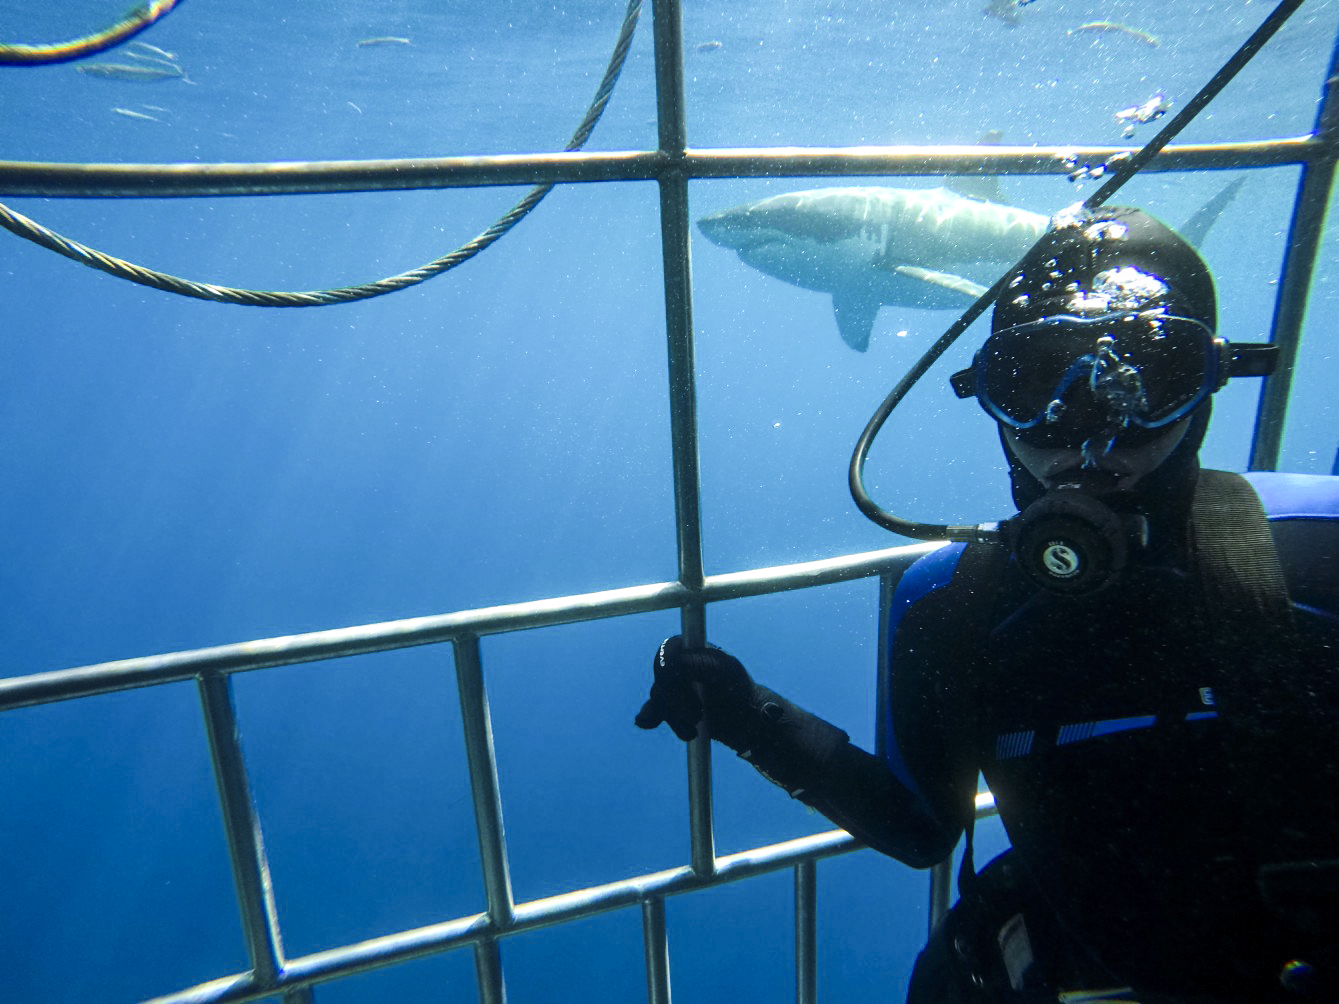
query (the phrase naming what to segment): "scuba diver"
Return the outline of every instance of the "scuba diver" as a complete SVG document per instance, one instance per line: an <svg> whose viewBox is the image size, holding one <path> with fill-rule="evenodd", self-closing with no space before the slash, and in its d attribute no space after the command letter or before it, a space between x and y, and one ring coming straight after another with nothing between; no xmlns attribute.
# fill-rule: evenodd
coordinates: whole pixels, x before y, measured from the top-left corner
<svg viewBox="0 0 1339 1004"><path fill-rule="evenodd" d="M891 601L885 756L853 746L846 733L755 682L738 660L719 648L687 649L679 636L664 641L655 657L650 697L635 719L644 730L666 723L685 742L702 732L736 751L769 779L870 846L922 869L944 860L966 834L959 900L931 937L912 974L908 1001L1056 1001L1061 991L1115 987L1107 995L1152 1002L1339 1001L1339 537L1339 478L1271 473L1233 474L1200 469L1198 458L1215 394L1233 375L1261 375L1268 350L1218 338L1214 281L1196 250L1140 209L1106 208L1058 220L1017 269L993 308L992 334L953 383L960 396L973 396L997 424L1019 512L990 539L947 545L922 557L904 574ZM992 792L1011 847L977 874L970 853L979 774Z"/></svg>

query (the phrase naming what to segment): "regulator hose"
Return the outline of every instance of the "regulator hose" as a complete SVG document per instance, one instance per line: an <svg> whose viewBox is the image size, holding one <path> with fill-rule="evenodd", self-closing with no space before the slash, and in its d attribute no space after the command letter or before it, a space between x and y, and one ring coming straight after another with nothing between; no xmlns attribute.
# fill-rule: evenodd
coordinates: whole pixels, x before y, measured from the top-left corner
<svg viewBox="0 0 1339 1004"><path fill-rule="evenodd" d="M864 488L864 468L871 445L893 410L938 358L995 302L1009 280L1026 259L1027 254L973 302L896 384L866 425L858 441L848 468L848 486L858 508L869 520L897 534L923 540L945 540L967 542L998 539L997 523L958 526L918 522L892 515L875 503ZM1134 155L1116 162L1112 177L1081 205L1087 210L1096 209L1111 197L1200 113L1298 9L1304 0L1282 0L1270 15L1185 106L1157 134Z"/></svg>

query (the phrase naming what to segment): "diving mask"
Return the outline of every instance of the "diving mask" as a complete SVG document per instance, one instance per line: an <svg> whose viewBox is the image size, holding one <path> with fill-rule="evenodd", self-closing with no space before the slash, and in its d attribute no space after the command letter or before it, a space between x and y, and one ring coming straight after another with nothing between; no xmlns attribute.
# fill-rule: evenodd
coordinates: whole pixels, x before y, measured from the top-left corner
<svg viewBox="0 0 1339 1004"><path fill-rule="evenodd" d="M977 353L971 368L951 378L959 397L975 396L984 409L998 422L1016 431L1022 440L1048 446L1081 446L1093 437L1162 429L1186 416L1226 382L1231 360L1230 346L1201 321L1156 309L1107 313L1089 318L1063 314L1005 328L992 334Z"/></svg>

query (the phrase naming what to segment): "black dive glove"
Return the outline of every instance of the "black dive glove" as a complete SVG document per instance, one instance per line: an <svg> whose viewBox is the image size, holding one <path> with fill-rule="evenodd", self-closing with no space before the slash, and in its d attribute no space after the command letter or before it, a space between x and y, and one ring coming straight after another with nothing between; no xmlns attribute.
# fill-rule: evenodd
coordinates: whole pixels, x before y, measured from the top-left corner
<svg viewBox="0 0 1339 1004"><path fill-rule="evenodd" d="M766 776L796 797L822 779L835 753L847 745L848 734L753 681L739 660L718 648L688 649L679 635L663 642L653 662L654 681L647 701L634 720L637 726L651 730L666 722L680 739L687 741L696 737L698 723L705 717L709 737L727 745Z"/></svg>
<svg viewBox="0 0 1339 1004"><path fill-rule="evenodd" d="M711 708L711 720L730 731L728 722L746 711L755 685L739 661L718 648L686 649L681 636L672 636L662 643L653 661L653 682L649 697L634 720L642 729L653 729L666 722L681 740L688 741L696 737L698 724L704 716L704 700Z"/></svg>

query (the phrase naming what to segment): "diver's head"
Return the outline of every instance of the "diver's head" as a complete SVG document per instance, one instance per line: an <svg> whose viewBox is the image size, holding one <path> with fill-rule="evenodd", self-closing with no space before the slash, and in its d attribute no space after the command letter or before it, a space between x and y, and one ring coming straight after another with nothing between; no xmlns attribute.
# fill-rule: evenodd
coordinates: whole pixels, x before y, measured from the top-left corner
<svg viewBox="0 0 1339 1004"><path fill-rule="evenodd" d="M971 369L954 377L997 422L1014 471L1020 466L1045 489L1080 483L1096 493L1131 490L1172 456L1196 453L1203 435L1209 397L1227 380L1230 357L1227 343L1216 337L1216 300L1213 279L1199 254L1172 230L1138 208L1106 208L1061 218L1024 259L995 305L991 335L976 355Z"/></svg>
<svg viewBox="0 0 1339 1004"><path fill-rule="evenodd" d="M1232 362L1231 346L1216 336L1216 298L1212 278L1199 254L1165 225L1138 209L1110 208L1062 215L1023 260L995 304L991 333L968 369L952 378L959 395L972 395L998 424L1008 459L1018 516L1000 525L1020 567L1039 584L1065 594L1091 594L1118 580L1131 554L1145 551L1156 538L1160 549L1178 536L1164 532L1188 518L1212 396L1226 381Z"/></svg>

